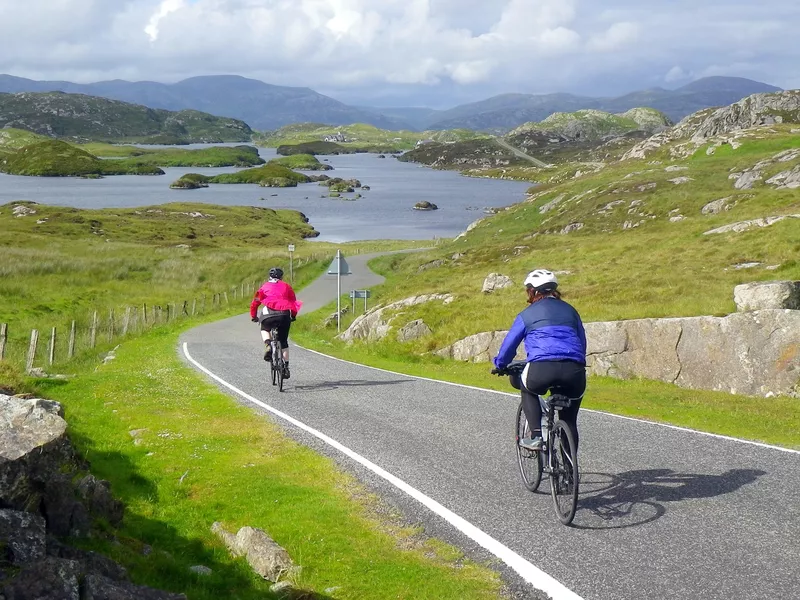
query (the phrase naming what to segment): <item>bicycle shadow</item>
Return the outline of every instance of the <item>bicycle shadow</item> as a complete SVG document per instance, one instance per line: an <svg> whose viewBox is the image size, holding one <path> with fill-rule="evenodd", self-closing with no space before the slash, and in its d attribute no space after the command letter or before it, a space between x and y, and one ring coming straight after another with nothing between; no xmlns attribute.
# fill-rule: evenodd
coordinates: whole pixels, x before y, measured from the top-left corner
<svg viewBox="0 0 800 600"><path fill-rule="evenodd" d="M338 381L328 381L315 384L296 385L293 389L303 391L328 391L341 388L358 387L367 387L393 385L407 383L412 380L369 381L365 380L340 380Z"/></svg>
<svg viewBox="0 0 800 600"><path fill-rule="evenodd" d="M577 510L584 513L583 523L572 523L576 529L618 529L639 526L655 521L666 513L665 503L694 499L711 498L734 492L747 485L754 483L765 471L750 469L731 469L720 475L692 474L677 473L670 469L632 470L616 475L601 473L581 473L582 491ZM589 512L588 523L584 511Z"/></svg>

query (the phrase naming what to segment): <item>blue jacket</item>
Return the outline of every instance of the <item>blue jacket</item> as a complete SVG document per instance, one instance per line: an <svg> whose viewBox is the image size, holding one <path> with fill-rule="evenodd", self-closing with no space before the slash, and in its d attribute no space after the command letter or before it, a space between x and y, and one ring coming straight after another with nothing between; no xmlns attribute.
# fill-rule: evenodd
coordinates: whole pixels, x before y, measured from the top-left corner
<svg viewBox="0 0 800 600"><path fill-rule="evenodd" d="M586 339L583 325L578 312L569 304L557 298L545 298L529 306L517 316L502 344L498 355L494 360L495 366L502 369L512 362L520 343L524 340L528 362L536 362L570 360L585 365L586 361Z"/></svg>

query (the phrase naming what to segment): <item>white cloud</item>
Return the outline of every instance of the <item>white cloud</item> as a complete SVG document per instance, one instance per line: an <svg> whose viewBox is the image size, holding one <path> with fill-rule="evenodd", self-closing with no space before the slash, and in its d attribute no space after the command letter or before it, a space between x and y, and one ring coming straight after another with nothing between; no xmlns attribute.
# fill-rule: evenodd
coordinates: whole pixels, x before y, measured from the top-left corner
<svg viewBox="0 0 800 600"><path fill-rule="evenodd" d="M156 41L159 34L159 25L162 20L170 14L178 11L186 6L185 0L163 0L160 4L157 9L152 15L144 31L152 41Z"/></svg>
<svg viewBox="0 0 800 600"><path fill-rule="evenodd" d="M693 76L691 74L684 71L682 67L678 66L674 66L667 72L664 78L664 82L671 83L685 81L691 78Z"/></svg>
<svg viewBox="0 0 800 600"><path fill-rule="evenodd" d="M638 23L626 22L613 23L606 31L591 37L588 43L588 48L593 51L606 52L618 50L635 42L639 39L640 31Z"/></svg>

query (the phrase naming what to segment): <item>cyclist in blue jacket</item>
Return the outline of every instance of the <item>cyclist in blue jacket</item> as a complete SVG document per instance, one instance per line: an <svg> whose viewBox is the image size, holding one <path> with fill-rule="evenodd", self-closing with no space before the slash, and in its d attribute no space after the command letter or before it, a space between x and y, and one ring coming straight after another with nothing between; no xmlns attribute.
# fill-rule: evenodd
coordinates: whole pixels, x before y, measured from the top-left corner
<svg viewBox="0 0 800 600"><path fill-rule="evenodd" d="M541 428L541 408L538 396L546 394L549 389L555 388L557 392L575 400L569 408L562 409L560 418L571 424L577 436L577 415L586 386L586 340L584 328L578 312L569 304L561 299L556 276L550 270L538 269L529 273L524 282L530 305L517 316L503 342L494 363L498 369L504 369L513 361L519 344L524 341L527 358L527 364L522 375L522 398L523 408L533 436L519 441L522 446L532 450L541 449L543 443Z"/></svg>

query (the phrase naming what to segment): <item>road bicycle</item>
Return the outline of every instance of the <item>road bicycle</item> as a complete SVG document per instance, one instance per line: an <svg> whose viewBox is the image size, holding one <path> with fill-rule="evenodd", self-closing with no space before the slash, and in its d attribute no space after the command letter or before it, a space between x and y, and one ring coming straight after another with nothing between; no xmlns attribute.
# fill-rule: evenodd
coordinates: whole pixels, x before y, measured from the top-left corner
<svg viewBox="0 0 800 600"><path fill-rule="evenodd" d="M570 406L574 400L566 396L554 393L551 388L549 396L539 396L543 416L542 433L544 442L541 449L535 450L524 447L519 442L524 438L532 438L532 433L520 401L515 420L515 443L518 463L521 477L526 489L532 492L538 490L543 474L548 474L550 481L551 493L557 517L563 524L568 525L573 521L577 507L579 483L576 436L572 426L558 418L559 411ZM512 386L521 391L521 375L527 363L520 361L515 361L502 370L493 369L492 374L509 376Z"/></svg>
<svg viewBox="0 0 800 600"><path fill-rule="evenodd" d="M285 363L278 335L278 328L273 326L270 330L270 344L272 357L271 366L271 377L273 386L277 386L281 393L283 389L285 370Z"/></svg>

